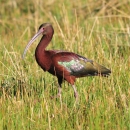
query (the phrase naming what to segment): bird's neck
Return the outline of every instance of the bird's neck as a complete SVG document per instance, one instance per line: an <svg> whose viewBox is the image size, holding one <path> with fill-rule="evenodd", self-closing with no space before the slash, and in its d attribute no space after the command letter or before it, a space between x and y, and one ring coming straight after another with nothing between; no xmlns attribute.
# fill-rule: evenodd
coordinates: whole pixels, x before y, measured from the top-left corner
<svg viewBox="0 0 130 130"><path fill-rule="evenodd" d="M44 34L40 41L35 51L35 55L38 56L42 55L47 52L45 50L46 48L50 42L53 36L53 31L52 33L45 35Z"/></svg>
<svg viewBox="0 0 130 130"><path fill-rule="evenodd" d="M43 35L36 49L36 53L43 53L44 52L45 54L45 49L48 45L52 38L54 33L54 30L52 26L51 26L48 31L47 31L45 35Z"/></svg>
<svg viewBox="0 0 130 130"><path fill-rule="evenodd" d="M50 64L50 56L48 52L48 51L45 50L47 46L51 40L53 36L54 31L52 27L48 32L47 31L45 36L44 34L40 41L35 51L35 56L37 63L44 69L42 70L47 70L50 68L49 64L50 66L49 62Z"/></svg>
<svg viewBox="0 0 130 130"><path fill-rule="evenodd" d="M44 35L41 39L36 49L36 51L44 51L45 49L48 45L52 38L52 37Z"/></svg>
<svg viewBox="0 0 130 130"><path fill-rule="evenodd" d="M44 35L41 39L40 42L37 47L35 51L35 57L37 62L43 69L44 70L48 70L49 69L48 62L51 62L49 61L50 59L50 55L49 57L48 51L45 50L45 49L51 40L53 35L47 36L48 35Z"/></svg>

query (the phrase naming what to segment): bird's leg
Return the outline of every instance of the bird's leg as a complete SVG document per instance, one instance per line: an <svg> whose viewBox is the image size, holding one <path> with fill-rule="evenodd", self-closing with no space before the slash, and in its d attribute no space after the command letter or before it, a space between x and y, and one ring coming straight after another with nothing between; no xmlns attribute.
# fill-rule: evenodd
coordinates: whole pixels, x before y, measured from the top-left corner
<svg viewBox="0 0 130 130"><path fill-rule="evenodd" d="M76 89L75 85L72 85L72 87L74 91L74 95L77 100L78 98L78 93Z"/></svg>
<svg viewBox="0 0 130 130"><path fill-rule="evenodd" d="M57 96L60 97L61 95L62 87L61 86L63 79L62 77L57 77L58 79L58 84L59 84L58 88L58 92Z"/></svg>
<svg viewBox="0 0 130 130"><path fill-rule="evenodd" d="M61 93L62 89L59 85L58 88L58 94L50 97L53 99L53 98L57 98L61 97Z"/></svg>
<svg viewBox="0 0 130 130"><path fill-rule="evenodd" d="M58 79L58 85L59 83L58 88L58 94L56 96L50 97L52 98L56 98L61 97L62 87L61 86L63 79L62 77L57 77Z"/></svg>
<svg viewBox="0 0 130 130"><path fill-rule="evenodd" d="M61 95L62 89L60 85L58 87L58 94L54 96L51 96L52 100L53 98L57 98L61 97Z"/></svg>
<svg viewBox="0 0 130 130"><path fill-rule="evenodd" d="M58 87L58 92L57 97L60 97L61 95L61 93L62 89L60 85Z"/></svg>

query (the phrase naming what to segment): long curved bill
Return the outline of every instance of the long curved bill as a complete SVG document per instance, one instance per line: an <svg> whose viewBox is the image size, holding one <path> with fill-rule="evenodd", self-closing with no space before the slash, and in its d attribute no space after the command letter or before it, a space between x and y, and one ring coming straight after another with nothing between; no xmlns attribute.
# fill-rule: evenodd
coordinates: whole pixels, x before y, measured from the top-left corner
<svg viewBox="0 0 130 130"><path fill-rule="evenodd" d="M43 32L43 30L41 28L33 37L29 42L26 47L23 53L22 57L24 60L25 55L27 51L31 45Z"/></svg>

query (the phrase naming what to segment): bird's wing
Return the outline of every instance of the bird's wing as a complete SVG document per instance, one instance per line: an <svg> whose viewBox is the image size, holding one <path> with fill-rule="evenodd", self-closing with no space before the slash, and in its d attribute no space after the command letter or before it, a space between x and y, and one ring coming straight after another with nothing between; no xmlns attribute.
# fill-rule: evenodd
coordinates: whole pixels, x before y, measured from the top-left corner
<svg viewBox="0 0 130 130"><path fill-rule="evenodd" d="M104 76L108 74L109 72L110 74L110 70L109 70L106 68L100 65L95 62L84 57L76 54L75 53L67 52L61 52L54 54L52 58L53 63L57 72L59 71L61 73L67 73L71 75L79 77L88 76L92 76L101 74L102 76L104 73Z"/></svg>

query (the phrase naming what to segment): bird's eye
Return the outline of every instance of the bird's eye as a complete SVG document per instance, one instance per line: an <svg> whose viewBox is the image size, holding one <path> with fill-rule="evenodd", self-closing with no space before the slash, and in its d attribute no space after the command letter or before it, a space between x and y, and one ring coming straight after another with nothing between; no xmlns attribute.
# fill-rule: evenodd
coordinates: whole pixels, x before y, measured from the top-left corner
<svg viewBox="0 0 130 130"><path fill-rule="evenodd" d="M44 30L45 30L44 26L43 29Z"/></svg>

